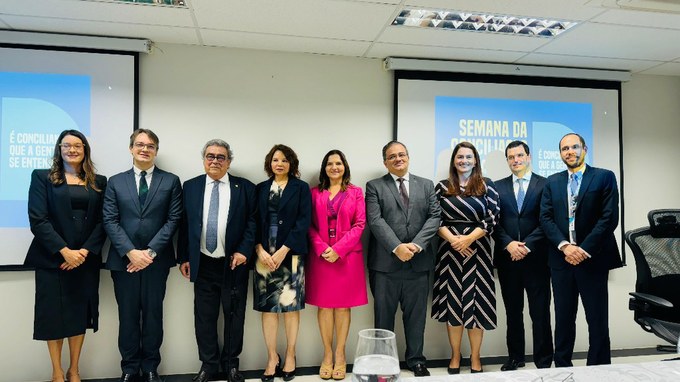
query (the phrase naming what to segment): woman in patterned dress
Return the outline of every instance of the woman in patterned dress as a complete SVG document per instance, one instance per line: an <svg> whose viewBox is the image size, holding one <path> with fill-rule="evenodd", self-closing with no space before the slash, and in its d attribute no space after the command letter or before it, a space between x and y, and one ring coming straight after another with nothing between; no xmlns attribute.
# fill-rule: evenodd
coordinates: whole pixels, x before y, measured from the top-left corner
<svg viewBox="0 0 680 382"><path fill-rule="evenodd" d="M471 352L471 369L473 373L482 371L480 351L484 330L491 330L496 328L496 301L492 262L493 258L493 248L491 236L499 214L499 197L491 180L482 177L479 156L474 146L467 142L462 142L454 148L451 159L448 179L440 181L435 188L441 207L441 224L438 234L440 238L439 242L433 294L432 317L447 324L447 330L452 353L448 370L448 374L458 374L460 370L461 354L461 345L463 329L467 329Z"/></svg>
<svg viewBox="0 0 680 382"><path fill-rule="evenodd" d="M272 381L275 376L282 376L285 381L291 381L296 375L295 349L299 325L299 312L305 305L305 289L304 260L308 251L307 233L311 222L311 193L307 183L299 179L299 161L296 154L290 147L278 144L271 148L265 159L264 169L271 178L259 184L256 189L258 201L258 234L255 248L258 260L255 265L253 292L255 310L262 312L262 325L264 338L268 353L268 362L262 378L264 382ZM283 366L276 350L276 342L279 320L278 313L283 313L287 342L287 346Z"/></svg>

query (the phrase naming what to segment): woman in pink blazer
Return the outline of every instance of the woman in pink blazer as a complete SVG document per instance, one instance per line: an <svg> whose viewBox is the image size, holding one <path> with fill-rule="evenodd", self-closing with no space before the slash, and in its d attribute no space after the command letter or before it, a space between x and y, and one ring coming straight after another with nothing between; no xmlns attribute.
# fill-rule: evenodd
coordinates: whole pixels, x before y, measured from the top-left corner
<svg viewBox="0 0 680 382"><path fill-rule="evenodd" d="M350 308L367 304L367 296L361 238L365 225L365 203L361 188L350 184L350 169L344 154L338 150L331 150L325 156L321 164L318 187L312 188L312 223L309 230L310 246L307 265L306 280L306 303L318 306L318 321L324 348L324 355L318 376L324 379L341 380L345 378L346 370L345 346L350 324L351 314ZM335 352L332 348L334 332L337 342Z"/></svg>

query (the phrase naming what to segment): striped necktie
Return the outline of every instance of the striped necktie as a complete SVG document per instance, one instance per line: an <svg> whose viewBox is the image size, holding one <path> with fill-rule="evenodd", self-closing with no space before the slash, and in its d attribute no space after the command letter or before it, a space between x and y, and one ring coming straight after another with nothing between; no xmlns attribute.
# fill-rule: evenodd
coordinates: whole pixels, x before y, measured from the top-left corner
<svg viewBox="0 0 680 382"><path fill-rule="evenodd" d="M211 253L213 253L217 247L218 214L219 208L219 181L215 179L211 195L208 216L206 231L206 249Z"/></svg>

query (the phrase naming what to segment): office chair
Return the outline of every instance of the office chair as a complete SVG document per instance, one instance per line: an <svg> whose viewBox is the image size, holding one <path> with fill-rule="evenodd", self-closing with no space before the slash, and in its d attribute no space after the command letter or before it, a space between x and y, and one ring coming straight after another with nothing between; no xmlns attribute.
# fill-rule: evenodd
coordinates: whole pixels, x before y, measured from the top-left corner
<svg viewBox="0 0 680 382"><path fill-rule="evenodd" d="M637 275L635 291L629 294L633 297L629 300L629 309L634 311L634 320L646 331L652 333L674 346L658 345L656 350L675 352L680 334L680 209L661 209L648 212L649 227L644 227L626 232L625 239L632 251L635 259Z"/></svg>

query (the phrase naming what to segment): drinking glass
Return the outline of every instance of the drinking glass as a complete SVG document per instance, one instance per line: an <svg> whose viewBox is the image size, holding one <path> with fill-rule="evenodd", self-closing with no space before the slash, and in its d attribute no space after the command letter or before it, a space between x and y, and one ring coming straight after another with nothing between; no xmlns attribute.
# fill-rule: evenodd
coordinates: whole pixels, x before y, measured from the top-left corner
<svg viewBox="0 0 680 382"><path fill-rule="evenodd" d="M359 337L352 372L352 376L353 382L396 382L399 380L400 370L396 344L395 334L389 330L379 329L365 329L358 332Z"/></svg>

